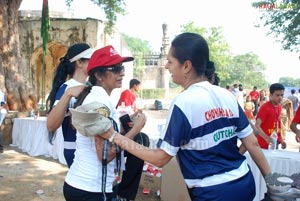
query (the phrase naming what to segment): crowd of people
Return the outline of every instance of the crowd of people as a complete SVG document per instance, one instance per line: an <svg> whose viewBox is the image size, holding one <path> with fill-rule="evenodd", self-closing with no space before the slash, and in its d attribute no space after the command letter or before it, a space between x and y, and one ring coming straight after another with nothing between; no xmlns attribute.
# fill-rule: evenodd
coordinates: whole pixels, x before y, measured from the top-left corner
<svg viewBox="0 0 300 201"><path fill-rule="evenodd" d="M122 80L125 73L123 62L131 62L134 58L130 56L122 56L110 45L93 51L89 44L76 44L70 47L58 66L53 82L53 87L49 97L49 112L47 120L47 127L51 135L55 135L55 131L61 126L64 138L64 153L69 169L66 176L63 188L64 197L67 201L86 200L101 200L108 201L112 200L127 201L135 199L140 181L144 160L161 168L176 156L190 196L192 201L205 200L247 200L252 201L256 194L254 178L243 153L248 151L264 177L267 184L271 170L261 149L267 149L271 141L270 136L273 132L277 132L278 142L282 149L286 147L284 139L282 117L286 117L286 128L291 127L292 131L296 133L296 140L300 142L300 131L296 128L300 120L300 109L294 111L289 98L283 100L284 88L280 83L275 83L270 86L268 96L265 89L258 91L256 85L248 94L241 84L236 84L226 89L218 86L219 78L215 70L214 62L210 60L210 55L207 42L201 35L192 33L182 33L173 40L167 56L167 61L165 68L170 72L173 82L181 86L184 90L176 96L170 106L166 124L155 149L149 148L149 139L147 134L141 132L147 121L145 114L136 107L136 94L142 83L136 79L132 79L129 84L129 88L122 92L117 105L113 104L110 96L113 90L122 87ZM238 141L242 143L239 150Z"/></svg>
<svg viewBox="0 0 300 201"><path fill-rule="evenodd" d="M130 80L128 88L121 93L118 103L114 105L110 96L113 90L122 87L122 81L125 71L123 63L135 60L130 56L122 56L110 45L94 50L87 43L80 43L70 46L65 56L61 59L54 76L52 88L48 98L47 127L49 131L50 143L58 127L62 128L64 143L64 155L69 169L65 178L63 189L64 196L67 201L87 200L120 201L134 200L137 194L144 163L146 161L161 168L170 161L172 157L176 157L191 199L195 201L202 200L247 200L252 201L256 194L254 178L243 154L248 151L267 182L272 173L261 149L268 149L273 142L271 136L276 133L276 148L286 149L285 139L288 130L295 132L295 141L300 142L300 130L297 126L300 122L300 90L291 89L289 96L284 97L285 87L279 83L272 83L268 90L259 89L255 86L247 92L240 83L225 88L218 86L220 79L215 71L214 62L210 60L208 44L202 36L194 33L184 33L175 37L169 50L165 68L170 72L173 82L181 86L184 90L175 97L170 106L166 124L158 141L156 150L149 148L149 136L141 131L147 122L146 116L136 105L136 94L140 89L142 82L134 78ZM5 117L6 111L4 106L6 102L4 93L0 92L0 127ZM0 128L0 153L3 152L2 132ZM106 113L99 116L98 112L104 109ZM238 148L238 140L242 144Z"/></svg>
<svg viewBox="0 0 300 201"><path fill-rule="evenodd" d="M112 200L116 192L118 200L134 200L136 193L136 185L139 181L141 169L131 170L135 164L141 164L145 161L161 167L170 161L176 155L192 200L252 200L255 195L255 185L253 176L244 156L239 152L236 141L241 140L245 148L250 152L252 157L265 177L271 173L270 168L258 144L249 121L234 97L223 88L216 86L219 79L215 71L214 63L210 61L208 45L204 38L198 34L184 33L179 35L173 40L168 54L166 68L171 73L173 82L182 86L184 90L175 98L170 107L166 125L155 150L148 148L149 143L136 139L137 135L144 139L147 135L140 132L146 122L146 116L142 111L136 109L134 93L139 89L140 82L134 78L130 84L129 89L122 93L118 105L114 106L109 98L113 89L121 87L124 70L122 63L132 61L133 57L121 57L112 46L107 46L97 50L90 56L90 47L86 46L70 55L73 45L64 58L65 65L72 67L72 71L64 71L70 75L62 77L60 86L54 89L50 99L50 111L47 124L50 131L54 131L60 126L71 128L73 132L72 139L65 142L65 148L73 152L64 156L70 157L68 164L69 168L63 189L66 200ZM102 117L110 120L105 126L88 115L94 115L93 111L98 111L99 104L106 105L108 117ZM128 107L132 109L127 125L122 122L118 113L119 107ZM119 167L120 159L123 172L121 182L114 192L115 176L115 169ZM72 86L68 84L71 80L75 80L75 74L79 70L85 79L79 80ZM87 109L85 116L81 117L72 112ZM237 94L246 95L241 86L237 86ZM130 165L130 158L138 159ZM128 158L124 163L124 152ZM229 133L221 136L220 131ZM218 116L212 115L218 111ZM65 133L63 128L64 137L68 138ZM77 98L76 102L71 100ZM70 119L70 110L72 114Z"/></svg>
<svg viewBox="0 0 300 201"><path fill-rule="evenodd" d="M287 132L290 130L296 134L296 141L299 142L298 132L297 126L299 117L296 116L299 105L300 100L298 97L300 93L296 93L296 89L291 89L289 96L285 97L284 96L285 89L283 85L279 83L274 83L269 87L268 92L264 89L258 90L255 85L248 93L242 88L242 84L233 84L232 87L228 86L226 87L234 96L238 102L240 106L244 111L248 119L253 125L257 131L256 135L259 143L260 147L264 149L268 149L270 144L272 143L271 134L275 132L277 136L277 142L276 146L281 145L281 149L285 149L287 145L285 141ZM243 98L241 102L241 97Z"/></svg>

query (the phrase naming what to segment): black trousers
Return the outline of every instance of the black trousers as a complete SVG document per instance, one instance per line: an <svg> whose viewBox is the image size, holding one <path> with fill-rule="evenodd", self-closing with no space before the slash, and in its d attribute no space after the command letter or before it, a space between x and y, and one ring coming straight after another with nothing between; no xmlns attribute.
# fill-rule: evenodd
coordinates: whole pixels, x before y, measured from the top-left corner
<svg viewBox="0 0 300 201"><path fill-rule="evenodd" d="M256 118L256 116L258 112L258 100L252 100L252 102L253 102L255 106L255 110L254 110L253 114Z"/></svg>
<svg viewBox="0 0 300 201"><path fill-rule="evenodd" d="M120 197L125 198L128 200L135 200L138 190L141 176L143 169L144 161L127 152L125 152L125 156L127 157L125 165L126 170L124 171L123 172L121 183L118 185L117 189L117 193ZM133 140L138 143L148 147L150 143L149 138L145 133L140 132Z"/></svg>
<svg viewBox="0 0 300 201"><path fill-rule="evenodd" d="M75 188L71 186L65 182L63 187L63 191L64 197L66 201L102 201L104 200L104 196L103 193L100 193L90 192ZM112 193L107 193L105 194L106 198L106 201L111 201L112 199Z"/></svg>

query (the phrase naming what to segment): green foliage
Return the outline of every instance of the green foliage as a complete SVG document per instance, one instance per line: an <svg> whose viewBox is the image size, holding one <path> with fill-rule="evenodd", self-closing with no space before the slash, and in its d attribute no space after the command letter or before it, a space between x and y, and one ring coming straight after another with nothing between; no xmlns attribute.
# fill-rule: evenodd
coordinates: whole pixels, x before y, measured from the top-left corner
<svg viewBox="0 0 300 201"><path fill-rule="evenodd" d="M264 73L266 69L265 65L260 61L258 56L253 53L249 53L241 55L232 56L229 45L226 40L223 34L223 29L220 27L212 27L207 29L195 26L194 22L190 22L186 24L181 26L183 32L188 32L197 33L203 36L207 40L210 50L210 60L215 63L216 71L220 79L220 86L231 85L235 83L242 83L244 87L248 87L251 88L255 85L262 88L267 87L268 84L265 78Z"/></svg>
<svg viewBox="0 0 300 201"><path fill-rule="evenodd" d="M268 84L265 78L264 71L266 70L266 66L260 61L258 56L251 52L242 55L238 55L233 57L232 62L232 66L230 69L230 80L234 83L242 83L245 89L246 88L251 88L255 85L259 88L267 88Z"/></svg>
<svg viewBox="0 0 300 201"><path fill-rule="evenodd" d="M300 33L300 14L299 12L300 4L299 0L292 0L289 2L277 4L275 0L271 0L267 1L261 1L252 3L252 6L260 10L266 12L261 12L260 20L262 21L262 24L258 24L257 27L262 26L266 26L271 30L266 34L274 36L275 40L281 43L284 50L288 50L292 52L299 52L300 38L299 31Z"/></svg>
<svg viewBox="0 0 300 201"><path fill-rule="evenodd" d="M149 44L149 41L143 40L139 38L135 37L131 37L125 34L122 34L123 39L125 40L128 45L131 52L138 53L140 52L145 53L150 53L152 51Z"/></svg>
<svg viewBox="0 0 300 201"><path fill-rule="evenodd" d="M163 88L157 88L153 89L142 89L142 98L145 99L161 99L165 97L165 89Z"/></svg>
<svg viewBox="0 0 300 201"><path fill-rule="evenodd" d="M215 63L216 71L221 80L220 83L221 86L225 86L229 80L230 79L229 68L231 60L231 57L230 48L223 34L223 29L220 27L213 27L206 29L207 28L198 27L193 23L195 22L190 22L181 26L181 32L189 32L196 33L201 35L207 40L210 50L210 60L214 62Z"/></svg>
<svg viewBox="0 0 300 201"><path fill-rule="evenodd" d="M134 77L141 78L143 73L144 68L145 64L144 66L143 54L152 52L151 47L150 49L149 41L143 40L139 38L133 37L131 37L125 34L122 34L122 36L125 41L128 45L129 48L132 53L135 53L134 68Z"/></svg>
<svg viewBox="0 0 300 201"><path fill-rule="evenodd" d="M117 14L121 14L124 15L125 13L125 6L126 8L125 0L90 0L98 6L103 9L107 19L107 22L105 22L105 27L104 31L109 34L113 33L113 27L115 24L117 20ZM74 0L65 0L66 3L70 8L71 2Z"/></svg>
<svg viewBox="0 0 300 201"><path fill-rule="evenodd" d="M143 99L164 99L165 97L166 89L162 88L156 88L154 89L140 89L138 97L139 97ZM170 88L169 91L169 98L171 98L172 99L182 91L182 87L179 87L175 88Z"/></svg>
<svg viewBox="0 0 300 201"><path fill-rule="evenodd" d="M279 83L283 84L285 87L296 87L300 86L300 79L298 78L295 79L290 77L282 77L279 79Z"/></svg>

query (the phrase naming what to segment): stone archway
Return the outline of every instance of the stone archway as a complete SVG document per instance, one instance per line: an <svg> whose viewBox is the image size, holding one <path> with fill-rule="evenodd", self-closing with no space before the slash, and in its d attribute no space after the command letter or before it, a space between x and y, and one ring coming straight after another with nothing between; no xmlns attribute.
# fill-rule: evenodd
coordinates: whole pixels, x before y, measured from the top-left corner
<svg viewBox="0 0 300 201"><path fill-rule="evenodd" d="M47 44L47 52L45 58L44 85L44 89L45 99L43 100L46 100L48 95L50 92L52 88L52 81L61 57L63 57L66 53L68 48L64 45L60 43L51 41L51 42ZM42 47L39 47L33 51L32 56L31 54L30 64L32 75L32 80L37 96L37 102L41 104L42 98L42 57L43 59L42 51Z"/></svg>

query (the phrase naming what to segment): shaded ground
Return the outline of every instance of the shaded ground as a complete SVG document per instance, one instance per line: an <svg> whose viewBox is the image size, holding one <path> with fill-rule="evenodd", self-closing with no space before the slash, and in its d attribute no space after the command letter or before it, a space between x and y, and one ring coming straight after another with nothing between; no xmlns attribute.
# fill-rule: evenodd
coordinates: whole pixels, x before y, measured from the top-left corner
<svg viewBox="0 0 300 201"><path fill-rule="evenodd" d="M62 190L64 179L68 169L65 165L60 164L57 160L43 156L37 157L32 157L18 148L7 145L3 154L0 153L0 201L7 201L64 201ZM153 133L158 134L158 131L153 131L153 125L162 122L158 119L165 119L167 112L165 111L145 111L148 117L148 121L151 126L145 127L144 131L149 134ZM136 201L154 201L161 200L157 197L156 192L150 192L149 196L142 193L143 188L139 190ZM36 193L39 189L45 192L40 195Z"/></svg>
<svg viewBox="0 0 300 201"><path fill-rule="evenodd" d="M64 201L62 190L64 179L68 169L67 167L50 158L42 157L32 157L23 152L19 149L15 147L6 146L3 154L0 154L0 200L3 201L55 201ZM143 200L155 201L159 200L154 191L148 195L142 194L142 189L139 189L139 192L136 201L145 201ZM36 193L39 190L43 190L45 194L39 195Z"/></svg>

